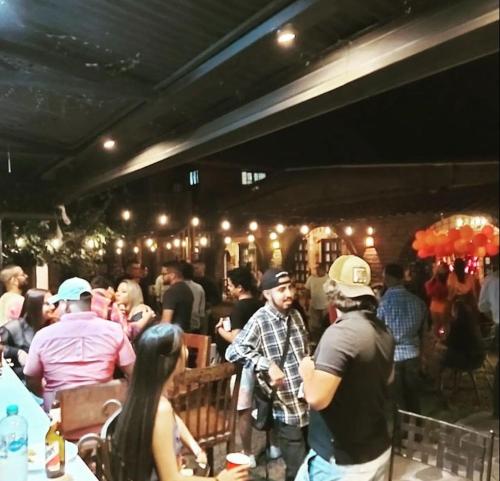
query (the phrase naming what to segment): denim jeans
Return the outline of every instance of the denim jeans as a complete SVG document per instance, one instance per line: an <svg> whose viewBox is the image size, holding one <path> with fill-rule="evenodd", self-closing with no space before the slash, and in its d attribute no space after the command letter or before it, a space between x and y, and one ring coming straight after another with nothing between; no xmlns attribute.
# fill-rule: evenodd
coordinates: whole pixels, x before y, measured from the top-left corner
<svg viewBox="0 0 500 481"><path fill-rule="evenodd" d="M366 463L355 465L336 465L334 460L328 461L324 459L311 449L306 457L297 474L295 481L385 481L387 478L390 459L390 449L386 450L382 455L375 459Z"/></svg>

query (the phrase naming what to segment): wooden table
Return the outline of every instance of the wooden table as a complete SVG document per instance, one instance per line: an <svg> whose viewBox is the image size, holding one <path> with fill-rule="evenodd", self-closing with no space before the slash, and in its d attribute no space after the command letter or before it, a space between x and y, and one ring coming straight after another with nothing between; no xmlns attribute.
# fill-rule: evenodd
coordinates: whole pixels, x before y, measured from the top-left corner
<svg viewBox="0 0 500 481"><path fill-rule="evenodd" d="M28 422L28 442L29 446L43 446L45 441L45 436L49 426L49 418L35 400L33 396L11 369L4 360L1 371L0 382L0 418L5 417L6 407L11 404L17 404L19 408L19 414L23 416ZM66 463L66 473L64 478L59 478L63 481L96 481L97 479L78 455L75 458ZM47 480L44 470L30 470L28 476L28 481L43 481Z"/></svg>

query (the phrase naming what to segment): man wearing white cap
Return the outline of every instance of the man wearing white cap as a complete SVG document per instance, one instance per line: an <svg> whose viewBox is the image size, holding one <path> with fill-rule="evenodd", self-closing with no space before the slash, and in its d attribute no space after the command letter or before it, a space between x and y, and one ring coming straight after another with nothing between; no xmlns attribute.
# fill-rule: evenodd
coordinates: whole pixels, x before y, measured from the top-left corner
<svg viewBox="0 0 500 481"><path fill-rule="evenodd" d="M383 323L376 316L377 301L370 285L371 274L369 265L361 258L351 255L339 257L330 268L329 275L330 279L325 286L329 299L340 313L340 318L326 330L319 343L313 359L307 357L302 360L299 370L304 383L304 395L310 406L309 444L311 449L299 471L295 481L381 481L386 479L390 457L390 441L385 416L385 409L388 396L387 387L393 376L394 339Z"/></svg>
<svg viewBox="0 0 500 481"><path fill-rule="evenodd" d="M91 286L86 280L74 277L65 281L60 286L57 294L48 299L49 304L58 304L62 315L60 321L38 331L33 338L24 372L28 388L37 395L43 396L45 409L49 410L58 390L88 384L111 381L115 367L120 367L127 376L131 375L135 359L135 354L129 341L119 324L99 318L91 310ZM46 381L42 387L42 379Z"/></svg>

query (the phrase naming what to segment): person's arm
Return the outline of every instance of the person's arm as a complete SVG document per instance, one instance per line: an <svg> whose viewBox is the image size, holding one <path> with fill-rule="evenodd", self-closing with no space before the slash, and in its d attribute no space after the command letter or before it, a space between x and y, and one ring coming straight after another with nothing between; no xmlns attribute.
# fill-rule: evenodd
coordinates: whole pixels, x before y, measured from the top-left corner
<svg viewBox="0 0 500 481"><path fill-rule="evenodd" d="M299 373L303 379L304 387L304 394L306 400L314 410L319 411L325 409L331 403L342 380L342 378L336 375L315 369L314 361L309 357L305 357L301 362L299 368Z"/></svg>
<svg viewBox="0 0 500 481"><path fill-rule="evenodd" d="M27 388L33 393L39 397L43 397L43 393L42 376L40 375L36 375L30 376L25 374L25 379Z"/></svg>
<svg viewBox="0 0 500 481"><path fill-rule="evenodd" d="M262 337L262 333L256 318L251 318L245 326L239 336L236 337L233 342L226 351L226 360L230 362L250 362L256 371L266 371L270 368L271 361L263 356L260 352Z"/></svg>
<svg viewBox="0 0 500 481"><path fill-rule="evenodd" d="M189 448L196 458L196 461L200 464L207 464L208 462L206 454L199 445L192 435L182 419L176 414L175 415L176 423L178 428L180 437L183 445Z"/></svg>
<svg viewBox="0 0 500 481"><path fill-rule="evenodd" d="M223 327L223 325L222 321L219 321L216 326L215 329L218 334L227 342L230 344L232 344L237 336L241 331L241 329L234 329L230 331L226 331Z"/></svg>
<svg viewBox="0 0 500 481"><path fill-rule="evenodd" d="M164 323L172 323L173 318L174 310L170 309L163 309L162 313L162 317L161 322Z"/></svg>
<svg viewBox="0 0 500 481"><path fill-rule="evenodd" d="M20 348L14 345L14 340L11 335L10 331L5 327L0 327L0 342L4 347L3 352L4 358L9 359L18 359L18 352Z"/></svg>
<svg viewBox="0 0 500 481"><path fill-rule="evenodd" d="M160 481L244 481L248 480L248 467L238 467L230 471L224 470L215 477L182 476L179 471L175 454L174 437L174 416L172 408L168 401L161 399L157 411L153 431L152 447L153 455L158 476Z"/></svg>
<svg viewBox="0 0 500 481"><path fill-rule="evenodd" d="M120 331L120 333L116 335L120 338L117 350L117 363L119 367L126 376L129 381L132 375L136 357L135 353L130 341L127 336Z"/></svg>

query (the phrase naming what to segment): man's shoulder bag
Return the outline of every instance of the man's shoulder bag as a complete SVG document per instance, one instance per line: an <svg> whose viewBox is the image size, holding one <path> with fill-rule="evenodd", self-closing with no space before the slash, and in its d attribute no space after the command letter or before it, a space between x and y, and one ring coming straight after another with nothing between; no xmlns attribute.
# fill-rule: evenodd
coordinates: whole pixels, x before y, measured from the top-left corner
<svg viewBox="0 0 500 481"><path fill-rule="evenodd" d="M257 380L254 387L252 406L252 410L251 421L254 428L261 431L268 431L272 428L273 422L273 404L276 391L276 387L271 387L267 390L262 387ZM285 343L279 366L282 371L283 369L288 352L290 343L291 322L291 318L288 316L287 325L287 331Z"/></svg>

